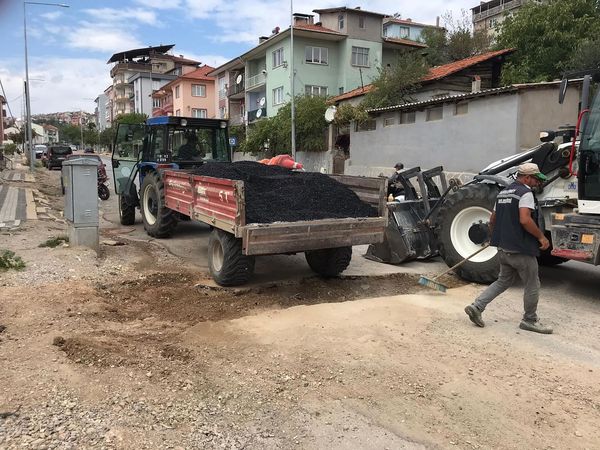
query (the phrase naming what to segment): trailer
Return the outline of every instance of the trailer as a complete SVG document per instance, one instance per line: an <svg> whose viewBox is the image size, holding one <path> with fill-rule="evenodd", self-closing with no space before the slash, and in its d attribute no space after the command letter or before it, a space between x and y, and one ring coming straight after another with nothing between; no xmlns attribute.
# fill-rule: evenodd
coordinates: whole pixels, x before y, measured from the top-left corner
<svg viewBox="0 0 600 450"><path fill-rule="evenodd" d="M131 225L135 219L135 207L140 209L146 232L153 237L162 238L171 236L178 222L189 219L209 225L212 229L208 247L208 264L211 275L218 284L225 286L241 285L249 281L253 274L255 257L263 255L304 253L309 265L317 274L328 277L337 276L348 267L352 254L352 246L382 242L388 219L386 201L387 179L336 175L328 175L352 190L363 201L376 209L377 217L338 218L290 222L248 223L244 181L198 175L193 171L207 162L227 163L232 160L227 144L227 122L217 120L170 117L149 119L147 124L120 124L112 158L116 191L119 196L119 211L122 224ZM195 159L180 157L177 150L183 136L197 135L193 140L206 146ZM152 143L160 142L153 150ZM165 135L167 139L158 140ZM140 187L138 192L136 178Z"/></svg>

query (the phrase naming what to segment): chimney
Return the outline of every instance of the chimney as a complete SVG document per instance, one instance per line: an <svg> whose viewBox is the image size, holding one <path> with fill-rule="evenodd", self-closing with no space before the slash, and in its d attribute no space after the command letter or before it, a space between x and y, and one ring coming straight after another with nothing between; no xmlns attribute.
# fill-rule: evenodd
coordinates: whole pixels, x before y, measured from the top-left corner
<svg viewBox="0 0 600 450"><path fill-rule="evenodd" d="M440 17L438 16L436 16L436 27L439 27L440 25Z"/></svg>
<svg viewBox="0 0 600 450"><path fill-rule="evenodd" d="M258 40L259 45L260 44L268 40L270 38L266 36L260 36Z"/></svg>
<svg viewBox="0 0 600 450"><path fill-rule="evenodd" d="M481 77L478 75L474 75L473 78L471 91L472 93L476 93L481 91Z"/></svg>

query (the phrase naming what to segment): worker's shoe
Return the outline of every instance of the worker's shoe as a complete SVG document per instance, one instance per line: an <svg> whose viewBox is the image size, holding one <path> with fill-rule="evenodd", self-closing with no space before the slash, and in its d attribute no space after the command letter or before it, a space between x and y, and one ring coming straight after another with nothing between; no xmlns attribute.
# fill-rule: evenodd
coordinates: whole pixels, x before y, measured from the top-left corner
<svg viewBox="0 0 600 450"><path fill-rule="evenodd" d="M549 327L543 326L539 320L534 322L530 321L522 320L520 323L519 328L523 330L530 331L543 334L553 334L553 329Z"/></svg>
<svg viewBox="0 0 600 450"><path fill-rule="evenodd" d="M484 321L482 320L481 311L476 307L472 305L469 305L464 308L465 313L469 316L469 318L473 323L479 327L484 327L485 325Z"/></svg>

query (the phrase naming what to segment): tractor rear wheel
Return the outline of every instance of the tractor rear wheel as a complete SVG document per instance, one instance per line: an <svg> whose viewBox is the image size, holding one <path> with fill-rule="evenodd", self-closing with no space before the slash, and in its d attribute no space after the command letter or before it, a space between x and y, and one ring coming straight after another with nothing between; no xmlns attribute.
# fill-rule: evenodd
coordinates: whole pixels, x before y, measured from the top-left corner
<svg viewBox="0 0 600 450"><path fill-rule="evenodd" d="M208 248L208 263L209 271L216 283L222 286L235 286L244 284L249 281L254 272L255 260L254 256L247 256L242 253L242 241L235 236L222 230L214 228L209 237Z"/></svg>
<svg viewBox="0 0 600 450"><path fill-rule="evenodd" d="M176 212L166 207L165 203L164 188L164 184L159 174L155 172L148 172L145 176L140 190L141 196L140 200L142 217L145 229L148 235L158 238L163 238L170 237L174 230L177 224Z"/></svg>
<svg viewBox="0 0 600 450"><path fill-rule="evenodd" d="M334 248L306 251L305 254L306 259L311 269L316 273L325 277L333 277L337 276L347 268L351 260L352 254L352 247L340 247L338 248Z"/></svg>
<svg viewBox="0 0 600 450"><path fill-rule="evenodd" d="M438 214L436 234L439 246L439 253L449 267L453 266L480 249L489 239L488 223L500 188L496 184L482 183L476 183L464 187L447 197ZM456 273L463 279L479 283L489 284L496 280L499 272L499 262L496 248L489 247L456 269Z"/></svg>

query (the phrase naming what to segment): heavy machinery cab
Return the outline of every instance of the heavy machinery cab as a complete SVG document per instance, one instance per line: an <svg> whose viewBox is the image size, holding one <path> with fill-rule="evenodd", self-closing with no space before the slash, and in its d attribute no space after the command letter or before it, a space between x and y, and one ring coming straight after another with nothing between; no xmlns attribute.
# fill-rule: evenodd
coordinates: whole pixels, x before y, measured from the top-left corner
<svg viewBox="0 0 600 450"><path fill-rule="evenodd" d="M140 186L146 173L159 168L190 169L210 161L231 162L227 121L222 120L167 116L149 118L144 124L119 124L116 133L112 157L113 172L116 192L119 195L132 193L132 186L138 173Z"/></svg>

